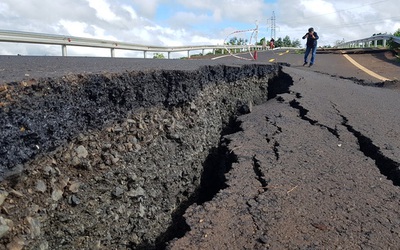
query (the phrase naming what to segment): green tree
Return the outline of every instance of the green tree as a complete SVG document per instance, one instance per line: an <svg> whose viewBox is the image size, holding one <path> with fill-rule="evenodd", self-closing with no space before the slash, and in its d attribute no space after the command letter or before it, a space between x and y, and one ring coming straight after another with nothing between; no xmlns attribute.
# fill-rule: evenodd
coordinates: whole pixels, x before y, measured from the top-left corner
<svg viewBox="0 0 400 250"><path fill-rule="evenodd" d="M246 39L234 37L233 37L229 40L228 45L243 45L247 44L248 40Z"/></svg>
<svg viewBox="0 0 400 250"><path fill-rule="evenodd" d="M165 59L165 57L163 53L154 53L153 56L154 59Z"/></svg>
<svg viewBox="0 0 400 250"><path fill-rule="evenodd" d="M282 38L277 38L279 39L275 40L275 48L279 47L283 47L283 43Z"/></svg>
<svg viewBox="0 0 400 250"><path fill-rule="evenodd" d="M284 47L291 47L292 45L291 41L289 36L285 36L282 41L283 48Z"/></svg>
<svg viewBox="0 0 400 250"><path fill-rule="evenodd" d="M301 47L301 43L299 39L295 39L297 40L292 41L292 45L291 46L296 48Z"/></svg>
<svg viewBox="0 0 400 250"><path fill-rule="evenodd" d="M300 47L301 45L299 39L292 41L291 40L289 36L286 36L282 39L280 36L279 38L275 40L275 47ZM261 41L260 42L261 44ZM269 44L269 41L268 42Z"/></svg>
<svg viewBox="0 0 400 250"><path fill-rule="evenodd" d="M266 44L266 39L264 36L261 40L260 38L260 42L256 44L259 45L264 45L265 42Z"/></svg>
<svg viewBox="0 0 400 250"><path fill-rule="evenodd" d="M230 45L236 45L237 43L238 38L236 37L232 37L227 44Z"/></svg>
<svg viewBox="0 0 400 250"><path fill-rule="evenodd" d="M390 49L398 49L400 48L400 44L397 43L392 40L394 39L390 39L388 42L388 45ZM393 36L400 37L400 28L395 32L394 32Z"/></svg>

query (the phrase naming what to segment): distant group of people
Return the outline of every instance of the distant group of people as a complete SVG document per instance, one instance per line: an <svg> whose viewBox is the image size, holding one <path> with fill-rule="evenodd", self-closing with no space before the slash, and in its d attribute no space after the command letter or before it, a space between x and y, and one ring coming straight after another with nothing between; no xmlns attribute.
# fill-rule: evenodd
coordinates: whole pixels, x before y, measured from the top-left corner
<svg viewBox="0 0 400 250"><path fill-rule="evenodd" d="M318 34L314 30L314 28L310 27L307 33L301 38L303 39L307 39L306 44L306 48L304 56L304 61L303 66L309 65L310 68L315 62L315 58L317 47L317 41L319 38ZM273 37L269 42L269 48L274 50L275 46L275 41ZM311 56L310 63L308 63L308 57L311 52Z"/></svg>

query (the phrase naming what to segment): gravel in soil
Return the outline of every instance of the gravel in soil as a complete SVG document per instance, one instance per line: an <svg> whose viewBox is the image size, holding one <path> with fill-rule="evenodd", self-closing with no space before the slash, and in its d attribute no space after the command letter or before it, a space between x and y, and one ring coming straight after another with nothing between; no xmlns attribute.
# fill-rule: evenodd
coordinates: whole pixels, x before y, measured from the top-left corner
<svg viewBox="0 0 400 250"><path fill-rule="evenodd" d="M9 84L2 88L0 117L1 127L0 169L2 179L0 197L1 214L0 221L0 246L9 249L126 249L148 249L161 247L171 234L176 214L197 196L207 158L219 147L221 134L238 115L248 112L255 105L266 101L269 92L288 88L287 84L277 81L283 74L279 65L249 65L240 67L217 66L203 67L195 71L171 71L129 72L118 74L98 74L76 75L60 78L39 79L34 81Z"/></svg>

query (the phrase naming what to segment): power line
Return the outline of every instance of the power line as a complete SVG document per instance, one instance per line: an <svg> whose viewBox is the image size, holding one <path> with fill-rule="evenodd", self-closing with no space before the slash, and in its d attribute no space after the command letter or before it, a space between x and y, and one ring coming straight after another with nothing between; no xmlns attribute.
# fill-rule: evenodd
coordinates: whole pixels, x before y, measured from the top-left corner
<svg viewBox="0 0 400 250"><path fill-rule="evenodd" d="M399 20L400 22L400 16L395 16L397 17L391 17L387 18L377 19L373 21L362 22L352 23L342 23L337 25L327 26L323 26L324 31L325 30L341 28L350 27L354 27L362 25L368 25L382 23L382 21L390 20L391 21L395 21ZM291 29L291 31L301 31L304 29Z"/></svg>
<svg viewBox="0 0 400 250"><path fill-rule="evenodd" d="M367 4L362 5L355 7L344 9L332 12L321 14L316 15L308 17L306 18L310 19L315 17L324 16L337 13L354 9L359 9L364 7L367 6L378 4L383 2L387 2L389 0L382 0L380 1L374 2ZM298 20L287 20L283 19L283 21L290 22L296 22L294 23L304 22L304 19ZM307 21L308 23L308 20Z"/></svg>
<svg viewBox="0 0 400 250"><path fill-rule="evenodd" d="M328 26L324 28L331 29L336 28L341 27L339 28L346 27L351 27L363 25L368 25L373 24L382 23L382 21L390 20L391 21L395 21L400 20L400 16L396 17L394 17L390 19L386 18L382 19L378 19L374 21L363 22L353 23L344 23L340 25Z"/></svg>

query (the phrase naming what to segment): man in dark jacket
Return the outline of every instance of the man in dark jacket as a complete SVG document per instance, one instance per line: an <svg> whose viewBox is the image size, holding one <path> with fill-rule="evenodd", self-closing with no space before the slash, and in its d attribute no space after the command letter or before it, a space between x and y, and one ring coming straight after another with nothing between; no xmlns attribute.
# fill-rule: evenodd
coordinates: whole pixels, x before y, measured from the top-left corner
<svg viewBox="0 0 400 250"><path fill-rule="evenodd" d="M311 60L309 66L312 66L314 63L316 53L317 45L317 41L319 38L318 34L316 33L312 27L308 29L308 33L307 33L301 38L303 39L307 38L306 49L304 57L304 62L303 66L305 66L308 62L308 56L311 51Z"/></svg>

